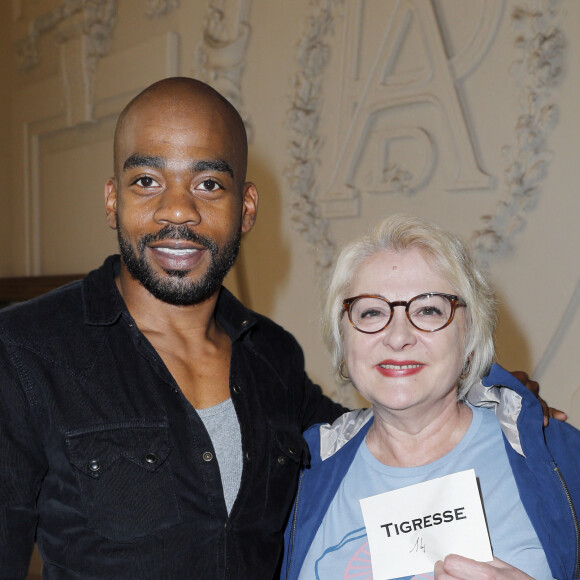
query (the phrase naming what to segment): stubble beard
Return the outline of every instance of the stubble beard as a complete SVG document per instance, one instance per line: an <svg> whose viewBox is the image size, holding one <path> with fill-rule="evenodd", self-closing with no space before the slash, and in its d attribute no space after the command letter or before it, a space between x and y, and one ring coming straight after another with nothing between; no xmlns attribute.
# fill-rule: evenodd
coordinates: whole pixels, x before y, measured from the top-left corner
<svg viewBox="0 0 580 580"><path fill-rule="evenodd" d="M226 275L234 264L240 249L241 237L241 228L237 229L227 242L220 248L213 239L193 232L186 225L176 226L168 224L156 234L146 234L140 238L135 249L124 234L121 226L116 229L122 261L132 277L140 283L156 298L169 304L183 306L201 303L218 291ZM204 276L194 281L188 278L189 270L164 270L164 275L154 271L146 257L147 244L158 241L175 239L191 241L207 249L210 255L210 264Z"/></svg>

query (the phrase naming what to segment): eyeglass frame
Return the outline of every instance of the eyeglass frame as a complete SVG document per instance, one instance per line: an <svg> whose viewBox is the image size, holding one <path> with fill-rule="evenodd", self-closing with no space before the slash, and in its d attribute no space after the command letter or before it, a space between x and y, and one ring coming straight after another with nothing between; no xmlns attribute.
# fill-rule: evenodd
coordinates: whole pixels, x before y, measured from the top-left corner
<svg viewBox="0 0 580 580"><path fill-rule="evenodd" d="M346 312L350 323L354 329L365 334L375 334L385 329L391 323L394 313L394 308L398 306L404 306L407 318L413 327L422 332L432 333L442 330L451 324L454 318L457 307L466 307L467 303L460 296L437 292L428 292L417 295L408 301L398 301L390 302L381 295L369 294L364 294L344 299L343 302L342 313ZM414 323L409 314L409 307L415 299L432 296L441 296L447 299L451 305L451 312L448 320L442 327L432 330L428 330L420 328ZM390 309L390 315L388 320L384 326L378 330L368 331L363 330L357 327L352 320L351 315L351 305L361 298L367 298L378 299L388 304Z"/></svg>

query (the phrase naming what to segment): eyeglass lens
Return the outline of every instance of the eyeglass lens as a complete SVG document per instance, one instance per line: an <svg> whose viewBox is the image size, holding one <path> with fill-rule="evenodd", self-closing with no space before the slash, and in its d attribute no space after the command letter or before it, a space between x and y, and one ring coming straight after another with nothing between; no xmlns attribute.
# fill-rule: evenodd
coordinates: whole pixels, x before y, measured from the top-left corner
<svg viewBox="0 0 580 580"><path fill-rule="evenodd" d="M417 328L427 331L435 331L445 326L452 315L452 303L442 295L426 295L416 297L410 301L408 309L409 317L412 322ZM355 327L364 332L376 332L382 329L388 324L391 313L391 308L387 302L379 298L364 297L357 300L350 307L350 317Z"/></svg>

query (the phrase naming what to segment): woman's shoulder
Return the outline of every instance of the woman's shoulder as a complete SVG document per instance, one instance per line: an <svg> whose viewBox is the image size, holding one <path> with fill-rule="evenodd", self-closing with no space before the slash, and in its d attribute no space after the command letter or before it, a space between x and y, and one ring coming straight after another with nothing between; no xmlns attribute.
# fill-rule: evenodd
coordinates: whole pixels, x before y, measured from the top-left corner
<svg viewBox="0 0 580 580"><path fill-rule="evenodd" d="M372 421L373 414L371 409L357 409L359 410L348 411L336 419L333 423L319 424L310 427L304 434L311 450L317 447L320 449L320 456L323 461L332 456L348 444L358 440L365 435Z"/></svg>

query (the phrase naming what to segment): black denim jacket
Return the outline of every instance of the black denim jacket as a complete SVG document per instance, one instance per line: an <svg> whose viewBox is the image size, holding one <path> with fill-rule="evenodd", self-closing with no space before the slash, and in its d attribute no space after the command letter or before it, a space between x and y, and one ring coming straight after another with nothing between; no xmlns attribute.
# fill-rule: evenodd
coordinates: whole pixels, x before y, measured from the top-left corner
<svg viewBox="0 0 580 580"><path fill-rule="evenodd" d="M216 318L232 339L230 390L241 427L244 461L240 492L228 517L218 467L209 437L201 421L188 418L188 404L162 360L134 323L113 281L119 266L119 257L110 257L102 267L82 280L0 313L0 579L24 578L35 536L44 561L44 579L272 579L279 561L284 527L294 494L300 464L309 458L301 432L312 423L334 419L343 409L327 400L305 374L302 350L292 336L270 320L243 307L227 290L221 289Z"/></svg>

